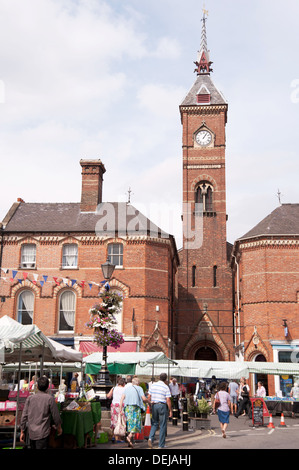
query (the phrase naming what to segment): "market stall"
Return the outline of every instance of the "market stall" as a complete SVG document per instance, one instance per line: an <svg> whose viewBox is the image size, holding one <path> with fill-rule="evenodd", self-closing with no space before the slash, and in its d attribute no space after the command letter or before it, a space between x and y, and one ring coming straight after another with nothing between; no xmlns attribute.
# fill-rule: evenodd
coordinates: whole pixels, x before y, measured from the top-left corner
<svg viewBox="0 0 299 470"><path fill-rule="evenodd" d="M162 372L168 372L171 365L175 366L176 362L170 359L162 352L136 352L132 353L128 352L116 352L114 353L108 352L107 360L107 364L110 374L129 375L146 375L153 376L161 373L156 371L158 366L160 367ZM102 353L97 352L88 356L83 359L86 374L96 374L100 371L102 363ZM144 371L146 372L145 374L141 373Z"/></svg>
<svg viewBox="0 0 299 470"><path fill-rule="evenodd" d="M13 448L15 448L17 431L20 423L22 408L22 392L20 389L20 380L22 363L35 362L39 362L40 366L40 374L43 375L43 365L45 361L57 361L61 363L72 361L82 361L83 355L76 351L66 347L46 337L36 325L23 325L7 316L0 318L0 360L1 364L7 364L14 363L18 364L18 383L17 390L20 390L15 397L9 396L9 391L5 400L1 401L2 410L0 412L1 421L5 431L8 432L8 428L13 426ZM14 417L10 416L13 411Z"/></svg>
<svg viewBox="0 0 299 470"><path fill-rule="evenodd" d="M183 377L206 378L210 378L214 375L218 378L232 379L249 378L250 374L255 373L261 374L280 375L286 374L293 375L299 375L299 363L293 363L256 362L228 361L207 361L185 360L175 360L175 362L168 365L170 374L171 375ZM151 375L151 368L149 364L145 363L137 363L135 371L136 374ZM156 375L165 371L165 365L158 363L155 365Z"/></svg>

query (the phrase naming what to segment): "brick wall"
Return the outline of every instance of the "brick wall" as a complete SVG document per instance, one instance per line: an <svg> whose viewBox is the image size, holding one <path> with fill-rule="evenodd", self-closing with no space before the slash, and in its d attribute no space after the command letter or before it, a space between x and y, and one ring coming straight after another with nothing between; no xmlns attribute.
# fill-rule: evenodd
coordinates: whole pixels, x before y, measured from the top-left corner
<svg viewBox="0 0 299 470"><path fill-rule="evenodd" d="M103 280L101 265L107 258L108 242L121 242L124 246L123 268L115 269L110 285L124 293L122 332L127 336L141 336L141 351L145 348L147 343L148 348L153 346L150 340L158 320L160 333L159 344L163 344L164 352L168 355L167 344L169 329L169 313L172 308L172 297L174 293L173 274L176 270L176 262L173 257L173 251L169 239L163 240L142 238L99 240L89 234L74 234L68 237L58 234L40 237L39 233L30 236L19 234L6 236L3 249L2 267L10 269L6 279L0 279L0 296L6 299L1 304L1 316L8 315L16 319L18 296L25 289L30 289L35 294L33 322L48 336L59 336L58 325L59 297L66 288L76 292L76 306L74 336L90 336L91 332L85 325L89 318L88 310L97 301L99 288L94 285L91 290L87 281L99 283ZM62 247L65 242L78 243L78 269L62 269ZM20 269L21 246L23 242L36 243L36 269ZM62 278L74 279L78 281L73 287L64 285ZM50 278L42 287L39 282L44 274ZM18 270L15 280L10 280L12 268ZM39 276L36 285L32 282L34 280L33 273ZM133 326L132 320L133 308L135 312L135 321ZM25 270L28 274L27 279L22 278ZM52 280L57 276L59 285ZM158 305L160 311L155 311ZM81 286L83 280L85 285Z"/></svg>

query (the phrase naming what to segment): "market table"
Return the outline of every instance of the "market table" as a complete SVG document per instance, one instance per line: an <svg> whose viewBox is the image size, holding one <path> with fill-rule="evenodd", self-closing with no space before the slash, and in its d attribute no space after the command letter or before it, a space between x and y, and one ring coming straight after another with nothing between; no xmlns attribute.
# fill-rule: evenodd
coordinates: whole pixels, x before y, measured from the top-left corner
<svg viewBox="0 0 299 470"><path fill-rule="evenodd" d="M65 410L61 412L62 425L63 433L64 435L68 434L73 435L76 439L78 447L83 447L85 443L85 438L88 433L91 437L93 434L94 427L101 419L101 406L99 402L91 403L91 411L83 411L73 410L71 411Z"/></svg>
<svg viewBox="0 0 299 470"><path fill-rule="evenodd" d="M295 400L286 398L270 397L265 397L264 400L266 404L269 411L272 415L275 414L288 413L286 414L290 415L293 413L299 413L299 400Z"/></svg>

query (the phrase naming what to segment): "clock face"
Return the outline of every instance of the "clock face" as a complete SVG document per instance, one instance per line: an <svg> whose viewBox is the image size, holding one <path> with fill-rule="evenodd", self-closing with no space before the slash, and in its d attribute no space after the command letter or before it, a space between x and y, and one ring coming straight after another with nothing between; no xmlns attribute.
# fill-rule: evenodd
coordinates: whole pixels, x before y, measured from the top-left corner
<svg viewBox="0 0 299 470"><path fill-rule="evenodd" d="M196 141L199 145L204 146L206 146L210 144L212 140L212 136L210 132L206 130L202 130L198 132L196 136Z"/></svg>

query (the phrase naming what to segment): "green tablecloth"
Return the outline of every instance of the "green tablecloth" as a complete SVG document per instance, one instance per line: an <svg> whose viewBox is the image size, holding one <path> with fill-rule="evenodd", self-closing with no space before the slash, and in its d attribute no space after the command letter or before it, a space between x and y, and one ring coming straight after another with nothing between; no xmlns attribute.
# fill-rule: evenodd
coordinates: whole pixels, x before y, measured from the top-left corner
<svg viewBox="0 0 299 470"><path fill-rule="evenodd" d="M101 419L101 407L100 403L91 403L91 411L62 411L61 415L63 434L70 434L74 435L77 441L78 447L83 447L85 440L85 435L89 433L92 437L94 425L98 423Z"/></svg>

